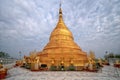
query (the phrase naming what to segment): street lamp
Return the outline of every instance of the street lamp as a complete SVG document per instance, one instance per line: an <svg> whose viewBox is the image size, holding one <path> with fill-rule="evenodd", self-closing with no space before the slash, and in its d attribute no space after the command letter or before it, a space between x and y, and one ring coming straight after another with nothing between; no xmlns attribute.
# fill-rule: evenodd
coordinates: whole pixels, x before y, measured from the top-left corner
<svg viewBox="0 0 120 80"><path fill-rule="evenodd" d="M3 64L3 61L1 59L0 63Z"/></svg>
<svg viewBox="0 0 120 80"><path fill-rule="evenodd" d="M19 54L21 60L21 51L19 51Z"/></svg>

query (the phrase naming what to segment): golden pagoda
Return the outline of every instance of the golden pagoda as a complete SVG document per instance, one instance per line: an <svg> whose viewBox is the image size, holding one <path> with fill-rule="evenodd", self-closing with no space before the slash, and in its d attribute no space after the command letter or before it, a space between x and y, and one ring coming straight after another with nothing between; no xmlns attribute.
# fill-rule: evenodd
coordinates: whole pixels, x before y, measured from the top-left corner
<svg viewBox="0 0 120 80"><path fill-rule="evenodd" d="M38 55L40 58L40 63L45 64L48 66L49 69L51 65L60 66L68 67L69 66L72 64L76 67L77 70L78 67L82 67L88 62L87 57L87 56L86 52L83 52L81 48L74 42L74 39L72 34L70 30L68 29L63 20L62 14L62 10L60 5L59 14L59 19L57 24L55 28L51 33L49 40L49 41L45 47L44 47L43 51L39 52Z"/></svg>

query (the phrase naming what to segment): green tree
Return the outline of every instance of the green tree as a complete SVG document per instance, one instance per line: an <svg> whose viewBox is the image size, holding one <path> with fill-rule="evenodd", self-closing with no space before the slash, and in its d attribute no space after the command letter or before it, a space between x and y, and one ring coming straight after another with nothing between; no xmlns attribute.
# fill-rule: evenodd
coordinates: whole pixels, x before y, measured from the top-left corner
<svg viewBox="0 0 120 80"><path fill-rule="evenodd" d="M0 53L0 57L10 57L9 54L1 51Z"/></svg>
<svg viewBox="0 0 120 80"><path fill-rule="evenodd" d="M113 57L117 58L120 58L120 54L117 54Z"/></svg>
<svg viewBox="0 0 120 80"><path fill-rule="evenodd" d="M114 53L109 53L108 56L108 58L114 58Z"/></svg>

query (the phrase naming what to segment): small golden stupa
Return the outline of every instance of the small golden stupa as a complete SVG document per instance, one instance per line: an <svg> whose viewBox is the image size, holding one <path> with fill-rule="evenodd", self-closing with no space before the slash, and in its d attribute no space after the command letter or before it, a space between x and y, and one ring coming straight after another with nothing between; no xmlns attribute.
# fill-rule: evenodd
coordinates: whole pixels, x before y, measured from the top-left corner
<svg viewBox="0 0 120 80"><path fill-rule="evenodd" d="M83 52L81 48L74 42L74 39L72 34L70 30L68 29L63 20L62 14L62 10L60 5L59 14L59 19L57 24L55 28L51 33L49 40L49 41L45 47L44 47L43 51L39 52L38 55L40 58L40 63L45 64L48 66L49 69L51 65L59 66L63 65L61 66L67 67L71 65L71 64L75 66L76 68L76 69L80 67L83 67L88 61L86 52Z"/></svg>

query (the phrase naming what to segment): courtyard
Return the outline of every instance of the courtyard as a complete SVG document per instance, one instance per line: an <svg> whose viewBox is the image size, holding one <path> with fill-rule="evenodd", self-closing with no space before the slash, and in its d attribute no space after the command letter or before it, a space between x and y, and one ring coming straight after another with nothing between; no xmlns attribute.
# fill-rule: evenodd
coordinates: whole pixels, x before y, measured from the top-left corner
<svg viewBox="0 0 120 80"><path fill-rule="evenodd" d="M104 66L101 70L97 72L93 72L79 71L44 71L32 72L29 70L23 68L17 67L13 68L9 70L8 69L8 74L5 80L120 80L120 68L116 68L111 65L112 66Z"/></svg>

